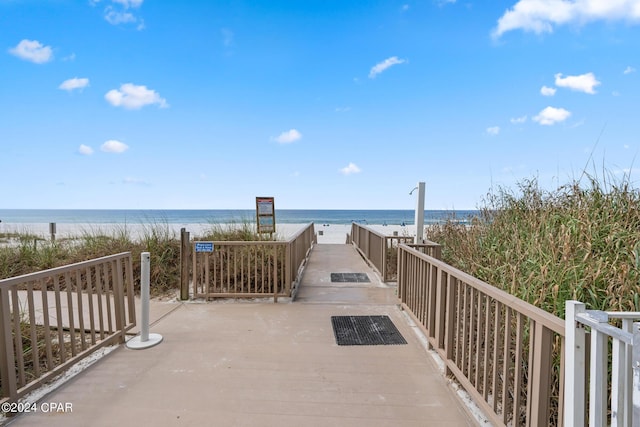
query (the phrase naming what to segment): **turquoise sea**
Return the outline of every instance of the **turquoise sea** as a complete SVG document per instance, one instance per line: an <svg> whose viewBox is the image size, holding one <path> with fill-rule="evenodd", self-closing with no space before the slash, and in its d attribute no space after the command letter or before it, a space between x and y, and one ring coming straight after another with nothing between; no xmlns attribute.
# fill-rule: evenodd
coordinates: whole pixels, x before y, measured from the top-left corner
<svg viewBox="0 0 640 427"><path fill-rule="evenodd" d="M69 210L59 209L52 210L44 209L0 209L0 221L5 224L18 223L49 223L128 224L166 223L173 224L200 224L204 223L219 224L235 222L255 222L256 210L93 210L73 209ZM277 223L299 224L313 222L317 224L348 224L355 222L366 224L409 225L414 224L414 210L330 210L276 209L275 218ZM437 223L453 217L459 222L467 222L472 216L477 215L478 211L459 211L427 210L425 214L425 224Z"/></svg>

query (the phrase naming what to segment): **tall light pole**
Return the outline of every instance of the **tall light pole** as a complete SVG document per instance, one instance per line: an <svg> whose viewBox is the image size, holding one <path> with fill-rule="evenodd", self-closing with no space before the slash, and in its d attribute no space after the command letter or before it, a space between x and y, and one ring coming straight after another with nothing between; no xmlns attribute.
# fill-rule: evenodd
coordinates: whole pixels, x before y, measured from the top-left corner
<svg viewBox="0 0 640 427"><path fill-rule="evenodd" d="M424 214L425 192L425 182L418 182L417 187L413 189L410 193L411 195L416 189L418 190L416 206L415 213L415 218L416 234L415 243L420 244L424 243Z"/></svg>

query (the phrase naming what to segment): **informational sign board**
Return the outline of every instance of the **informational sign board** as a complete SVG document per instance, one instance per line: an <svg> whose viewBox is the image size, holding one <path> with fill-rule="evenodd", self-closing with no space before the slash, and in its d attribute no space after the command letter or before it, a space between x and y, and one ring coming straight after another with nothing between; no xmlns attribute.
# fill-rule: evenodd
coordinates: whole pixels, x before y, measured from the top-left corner
<svg viewBox="0 0 640 427"><path fill-rule="evenodd" d="M275 233L275 218L274 197L256 197L256 205L257 225L258 233Z"/></svg>
<svg viewBox="0 0 640 427"><path fill-rule="evenodd" d="M213 252L214 248L214 246L213 242L196 242L195 245L195 252L197 253L202 252L209 253Z"/></svg>

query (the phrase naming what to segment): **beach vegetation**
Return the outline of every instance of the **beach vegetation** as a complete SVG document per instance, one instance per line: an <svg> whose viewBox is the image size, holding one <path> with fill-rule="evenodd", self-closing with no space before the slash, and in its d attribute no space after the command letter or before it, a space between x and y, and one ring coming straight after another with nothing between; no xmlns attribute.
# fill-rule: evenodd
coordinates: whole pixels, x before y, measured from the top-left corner
<svg viewBox="0 0 640 427"><path fill-rule="evenodd" d="M566 300L578 300L586 304L589 309L612 311L640 311L640 192L634 188L626 175L619 179L613 174L607 173L599 175L583 173L582 177L550 191L541 188L536 178L522 180L514 189L498 187L487 194L479 210L479 215L469 220L467 226L455 218L433 226L428 231L428 238L441 244L443 260L449 264L563 319ZM560 370L561 350L560 339L556 336L553 346L553 363L551 375L552 390L560 390ZM557 399L552 399L553 418L558 417ZM528 325L522 333L528 336ZM527 349L525 345L522 351L525 358Z"/></svg>
<svg viewBox="0 0 640 427"><path fill-rule="evenodd" d="M585 173L581 178L551 191L542 189L535 178L521 181L515 190L500 187L488 193L478 215L468 226L453 220L431 227L428 238L443 245L443 257L446 262L486 282L560 317L564 317L564 302L571 298L583 302L591 309L615 311L640 311L640 194L626 178L616 180L612 173L601 177Z"/></svg>
<svg viewBox="0 0 640 427"><path fill-rule="evenodd" d="M224 224L211 223L209 227L205 232L203 236L198 237L198 240L211 241L252 241L275 240L281 239L277 233L271 234L258 233L256 224L245 219L240 221L234 221Z"/></svg>
<svg viewBox="0 0 640 427"><path fill-rule="evenodd" d="M150 252L151 260L151 296L161 296L174 293L179 287L180 269L180 239L166 222L154 222L143 226L139 235L135 236L126 225L115 226L107 230L90 227L82 230L78 235L52 241L47 240L28 232L7 234L2 236L7 242L0 244L0 279L12 277L123 252L131 252L136 293L140 288L140 256L142 252ZM202 236L194 236L193 240L236 241L265 240L265 237L257 233L254 226L247 222L222 225L213 224Z"/></svg>
<svg viewBox="0 0 640 427"><path fill-rule="evenodd" d="M206 232L195 240L226 242L265 242L265 244L249 245L219 245L212 255L208 257L208 265L204 266L209 271L210 279L210 292L221 293L270 293L274 291L276 284L274 278L274 272L281 282L284 278L285 258L285 251L281 248L274 247L266 242L280 240L277 234L262 234L257 232L256 224L243 219L242 221L225 224L212 224ZM198 282L203 282L204 278L199 276ZM202 275L204 270L199 270L198 274Z"/></svg>

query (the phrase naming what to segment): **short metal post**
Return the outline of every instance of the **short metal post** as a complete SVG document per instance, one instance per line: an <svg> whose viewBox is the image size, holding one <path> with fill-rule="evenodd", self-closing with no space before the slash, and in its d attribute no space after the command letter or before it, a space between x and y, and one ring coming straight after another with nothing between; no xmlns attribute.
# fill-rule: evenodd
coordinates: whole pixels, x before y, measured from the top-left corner
<svg viewBox="0 0 640 427"><path fill-rule="evenodd" d="M149 317L150 283L150 252L143 252L141 255L141 335L133 338L127 342L127 347L131 349L142 349L154 346L161 342L163 338L160 334L149 334Z"/></svg>

